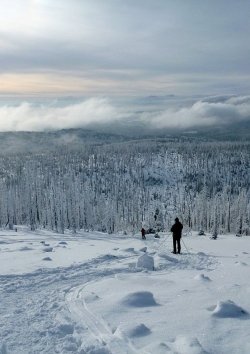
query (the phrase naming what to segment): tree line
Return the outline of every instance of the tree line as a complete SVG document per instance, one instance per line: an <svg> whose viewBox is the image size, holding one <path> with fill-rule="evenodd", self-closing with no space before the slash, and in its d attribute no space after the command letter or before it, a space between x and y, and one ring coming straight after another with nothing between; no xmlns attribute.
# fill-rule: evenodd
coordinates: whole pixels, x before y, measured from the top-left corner
<svg viewBox="0 0 250 354"><path fill-rule="evenodd" d="M80 148L74 149L69 147L44 153L6 155L0 156L0 226L29 225L31 229L44 228L63 233L66 228L75 232L80 229L95 230L112 233L119 231L133 232L139 230L142 225L157 230L169 230L174 218L178 216L188 229L202 229L206 231L231 232L249 235L250 206L249 177L249 142L169 142L158 140L139 141L102 145L84 145Z"/></svg>

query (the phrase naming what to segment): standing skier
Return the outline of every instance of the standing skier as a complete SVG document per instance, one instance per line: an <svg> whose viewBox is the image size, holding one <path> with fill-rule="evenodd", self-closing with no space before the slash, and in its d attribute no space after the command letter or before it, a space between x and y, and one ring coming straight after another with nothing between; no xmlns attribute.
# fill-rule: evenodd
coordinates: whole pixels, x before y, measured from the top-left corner
<svg viewBox="0 0 250 354"><path fill-rule="evenodd" d="M142 227L141 231L142 239L146 239L146 235L145 237L146 233L146 230Z"/></svg>
<svg viewBox="0 0 250 354"><path fill-rule="evenodd" d="M181 238L183 226L180 222L178 218L175 219L175 224L171 227L171 231L173 234L173 251L172 253L176 254L176 245L177 247L177 251L179 255L181 251Z"/></svg>

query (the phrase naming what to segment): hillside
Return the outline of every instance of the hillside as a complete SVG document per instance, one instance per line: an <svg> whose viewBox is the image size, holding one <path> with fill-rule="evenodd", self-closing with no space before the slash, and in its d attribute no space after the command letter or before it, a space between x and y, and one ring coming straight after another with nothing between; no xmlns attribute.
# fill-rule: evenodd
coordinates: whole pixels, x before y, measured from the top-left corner
<svg viewBox="0 0 250 354"><path fill-rule="evenodd" d="M230 235L220 235L217 240L210 240L208 236L197 236L196 232L183 237L183 250L181 255L174 255L170 253L172 246L171 236L167 233L160 233L160 240L148 235L145 241L140 240L140 235L126 235L78 232L75 236L69 233L63 235L44 231L31 232L18 226L17 233L5 230L0 231L1 246L0 253L0 293L1 297L0 310L0 353L9 354L32 353L56 354L76 353L87 354L214 354L248 354L250 349L249 344L249 265L249 237L240 238ZM139 257L146 256L154 259L154 270L147 268L147 262L142 262L142 267L136 266Z"/></svg>

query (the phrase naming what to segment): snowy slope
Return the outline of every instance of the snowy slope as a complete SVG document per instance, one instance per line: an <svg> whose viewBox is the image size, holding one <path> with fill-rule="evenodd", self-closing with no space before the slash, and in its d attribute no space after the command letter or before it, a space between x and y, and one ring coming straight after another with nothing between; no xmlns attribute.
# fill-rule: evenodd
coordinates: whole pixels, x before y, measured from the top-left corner
<svg viewBox="0 0 250 354"><path fill-rule="evenodd" d="M141 353L160 354L164 353L193 354L209 353L214 354L250 354L250 294L249 275L250 253L250 238L246 237L238 238L231 235L220 235L218 240L210 240L208 236L188 236L183 238L182 255L171 255L171 235L160 233L161 239L154 239L153 235L147 235L147 241L140 240L140 235L131 236L113 235L98 233L57 234L46 231L31 232L24 228L19 227L17 232L2 230L0 234L0 264L1 268L0 283L0 353L26 354L43 353L51 354L57 353L106 354Z"/></svg>

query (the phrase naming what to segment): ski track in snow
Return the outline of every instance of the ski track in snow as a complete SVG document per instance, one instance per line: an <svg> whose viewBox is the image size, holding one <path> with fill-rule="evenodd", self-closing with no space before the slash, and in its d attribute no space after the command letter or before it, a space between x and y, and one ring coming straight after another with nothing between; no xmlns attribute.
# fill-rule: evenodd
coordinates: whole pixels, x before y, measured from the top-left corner
<svg viewBox="0 0 250 354"><path fill-rule="evenodd" d="M106 324L89 310L82 296L85 286L90 282L119 273L130 272L139 272L136 268L124 266L114 268L110 266L121 260L127 261L138 257L137 253L131 250L130 254L124 256L104 255L85 263L64 268L48 269L39 269L34 272L22 275L8 275L0 276L0 286L1 296L0 311L1 315L0 328L4 328L2 334L8 346L8 353L15 354L20 354L20 347L24 354L78 352L82 354L88 353L99 354L97 347L101 348L100 354L145 353L142 349L138 352L128 339L122 339L113 334ZM167 264L168 272L176 268L194 266L188 259L180 259L177 265L170 256L170 260ZM32 342L26 342L27 337L32 339ZM93 338L86 341L90 333ZM158 270L163 270L165 266L161 265ZM206 259L203 263L201 268L205 267ZM22 326L23 320L26 325Z"/></svg>
<svg viewBox="0 0 250 354"><path fill-rule="evenodd" d="M96 258L84 263L64 268L46 269L39 269L34 272L21 275L6 275L0 276L0 286L1 296L0 311L1 315L0 324L1 334L7 344L8 353L15 354L20 354L20 347L23 354L50 353L78 352L83 354L88 353L98 353L96 348L107 348L100 354L145 353L134 348L128 339L122 339L113 334L106 324L89 310L82 296L85 286L90 282L119 273L130 272L139 272L135 267L129 267L126 262L137 259L139 253L123 251L123 255L116 256L107 254ZM179 260L177 265L169 255L171 261L167 260L167 265L161 265L158 270L165 270L167 266L169 272L181 267L193 266L188 258ZM125 265L114 268L114 263L125 261ZM92 339L85 343L90 334L92 335ZM32 339L32 342L26 342L27 337ZM203 260L203 268L206 261ZM21 324L25 321L25 327ZM88 328L86 333L86 325Z"/></svg>
<svg viewBox="0 0 250 354"><path fill-rule="evenodd" d="M10 275L0 276L0 291L1 295L0 310L1 317L0 322L1 337L4 338L8 348L8 353L14 354L59 353L77 351L81 343L77 342L74 337L69 335L75 331L73 326L70 330L70 325L64 327L65 318L68 319L68 314L62 315L65 311L65 295L71 288L81 284L85 284L93 279L97 280L110 275L125 271L124 266L120 268L108 268L112 263L117 262L118 258L111 255L104 255L85 263L65 268L47 269L41 269L29 274L19 275ZM65 348L65 336L67 336L68 347ZM26 341L27 337L32 339L31 343ZM133 272L138 270L127 269L127 271ZM127 259L132 256L118 257ZM57 322L59 312L61 318ZM25 320L25 327L21 324ZM71 323L70 317L68 322Z"/></svg>
<svg viewBox="0 0 250 354"><path fill-rule="evenodd" d="M98 347L109 354L128 354L145 353L141 349L140 351L136 350L128 340L121 338L114 334L105 322L105 321L97 317L94 313L90 311L84 299L84 288L88 283L82 286L71 289L66 296L66 301L70 312L72 316L76 321L82 325L85 330L87 329L87 336L90 333L97 343L97 349ZM85 353L91 352L93 340L91 340L90 344L86 343L86 338L83 345Z"/></svg>
<svg viewBox="0 0 250 354"><path fill-rule="evenodd" d="M228 283L214 286L214 270L218 270L221 278L225 277L228 271L226 265L230 264L235 272L247 271L248 263L244 261L249 259L249 252L242 251L242 258L238 260L238 254L233 256L218 256L212 252L204 253L192 248L186 249L183 244L183 255L172 255L169 251L168 237L163 237L159 240L147 239L143 244L148 249L135 247L119 248L112 248L113 252L101 255L84 262L55 268L40 268L30 273L0 275L0 354L64 354L68 353L89 354L156 354L160 353L175 354L204 354L208 352L202 346L212 349L209 354L219 354L229 352L231 344L230 337L238 333L240 339L243 326L249 318L248 314L239 319L226 318L227 322L231 321L232 328L231 332L227 328L223 317L214 317L213 312L217 305L215 301L202 307L207 321L203 324L205 337L180 336L181 332L176 334L175 338L166 336L165 341L145 345L138 337L134 341L124 332L115 331L107 321L86 301L87 287L96 286L100 280L112 280L117 274L124 281L128 280L132 284L132 274L140 276L149 274L151 283L157 282L160 274L165 280L165 285L173 284L167 290L167 297L161 299L167 304L174 298L177 304L179 300L180 293L186 294L184 299L190 299L189 307L194 305L200 293L210 299L218 296L217 300L223 299L226 287L236 299L241 285ZM155 272L135 268L136 260L146 251L155 258ZM182 271L186 270L191 272L195 286L191 284L189 278L185 278L188 273L183 273L184 277L181 282L175 281L177 270ZM242 352L237 349L237 342L233 347L236 353L248 353L247 338L250 332L246 330L245 337L246 344ZM27 249L30 240L26 240L26 245L18 249L20 253L32 251ZM221 340L226 342L227 347L221 352ZM143 323L138 326L135 322L135 328L146 328ZM1 242L6 246L12 243L7 240ZM198 271L211 272L209 277ZM250 286L245 290L250 293ZM213 343L208 339L213 337ZM149 323L149 334L151 329Z"/></svg>

